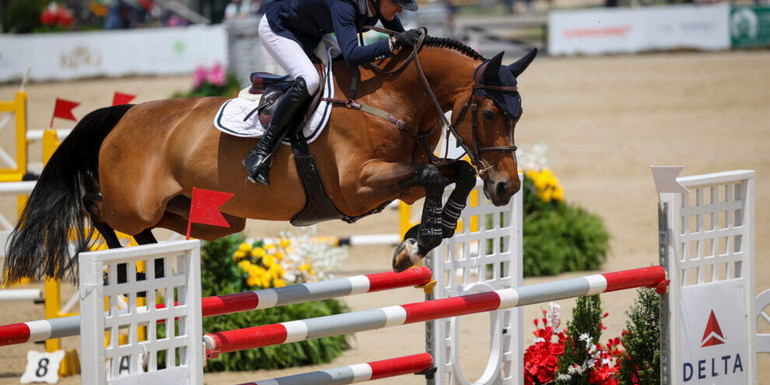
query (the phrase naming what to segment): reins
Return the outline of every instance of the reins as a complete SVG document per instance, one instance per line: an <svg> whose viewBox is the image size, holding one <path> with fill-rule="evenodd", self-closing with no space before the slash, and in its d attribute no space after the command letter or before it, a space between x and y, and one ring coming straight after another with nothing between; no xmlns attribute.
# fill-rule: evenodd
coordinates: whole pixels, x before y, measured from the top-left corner
<svg viewBox="0 0 770 385"><path fill-rule="evenodd" d="M385 70L372 63L371 64L375 71L385 75L390 75L401 71L414 60L419 76L438 113L437 122L427 131L422 133L409 126L406 122L383 110L354 101L354 92L348 100L324 98L325 101L352 109L358 110L384 118L392 123L400 130L408 134L418 143L422 145L430 162L437 165L458 161L465 153L469 156L480 176L494 166L485 163L481 156L483 152L504 151L516 152L516 145L481 147L478 129L478 101L477 90L484 89L507 92L517 92L517 86L497 86L481 84L481 75L486 64L485 62L476 72L472 92L453 124L446 117L431 87L419 61L418 54L427 35L427 28L423 31L406 60L393 70ZM464 153L455 159L439 158L434 155L431 147L427 141L427 137L435 131L442 123L446 126L447 133L451 133L455 138L457 145L463 148ZM455 125L462 120L469 109L472 113L472 129L475 151L471 149L462 137L456 132ZM393 36L396 32L376 27L370 27L376 31ZM355 78L353 84L358 84Z"/></svg>

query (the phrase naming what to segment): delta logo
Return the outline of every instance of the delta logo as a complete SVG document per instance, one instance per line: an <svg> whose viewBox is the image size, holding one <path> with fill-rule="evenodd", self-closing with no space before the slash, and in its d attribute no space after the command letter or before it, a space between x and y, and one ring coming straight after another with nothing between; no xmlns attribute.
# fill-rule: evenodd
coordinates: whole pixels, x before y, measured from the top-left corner
<svg viewBox="0 0 770 385"><path fill-rule="evenodd" d="M701 347L705 347L723 344L725 343L725 338L722 332L713 310L711 311L706 327L701 343Z"/></svg>
<svg viewBox="0 0 770 385"><path fill-rule="evenodd" d="M683 362L683 381L711 379L736 373L743 373L742 361L739 353L734 354L720 354L693 362ZM727 341L712 308L699 346L707 352L711 353L709 348L715 346L725 344Z"/></svg>

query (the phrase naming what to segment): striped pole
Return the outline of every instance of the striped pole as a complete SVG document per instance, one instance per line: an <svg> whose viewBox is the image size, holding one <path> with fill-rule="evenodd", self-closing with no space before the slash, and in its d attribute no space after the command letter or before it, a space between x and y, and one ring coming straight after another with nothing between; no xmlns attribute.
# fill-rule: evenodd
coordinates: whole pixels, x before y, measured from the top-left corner
<svg viewBox="0 0 770 385"><path fill-rule="evenodd" d="M309 384L318 385L336 385L349 384L426 371L433 366L432 356L427 353L413 355L353 365L277 378L245 383L239 385L305 385Z"/></svg>
<svg viewBox="0 0 770 385"><path fill-rule="evenodd" d="M375 292L403 287L428 284L432 277L430 268L423 266L409 269L401 273L387 272L355 276L343 278L240 293L202 298L202 316L207 317L238 312L282 306L298 303L341 297L349 295ZM78 335L80 331L80 316L69 316L0 326L0 346L10 345ZM165 306L160 304L155 307L161 310Z"/></svg>
<svg viewBox="0 0 770 385"><path fill-rule="evenodd" d="M665 281L665 269L660 266L650 267L602 274L468 295L349 313L340 314L316 318L207 334L203 337L207 348L207 357L213 358L223 353L357 332L456 316L485 312L526 305L640 287L650 287L658 285Z"/></svg>

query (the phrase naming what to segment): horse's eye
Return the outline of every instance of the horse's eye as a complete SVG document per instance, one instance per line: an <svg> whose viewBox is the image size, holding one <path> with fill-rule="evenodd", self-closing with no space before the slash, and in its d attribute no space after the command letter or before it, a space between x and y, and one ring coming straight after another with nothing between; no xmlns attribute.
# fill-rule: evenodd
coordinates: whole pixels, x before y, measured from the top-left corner
<svg viewBox="0 0 770 385"><path fill-rule="evenodd" d="M482 113L482 116L487 120L493 121L496 117L496 114L492 111L488 110L484 110Z"/></svg>

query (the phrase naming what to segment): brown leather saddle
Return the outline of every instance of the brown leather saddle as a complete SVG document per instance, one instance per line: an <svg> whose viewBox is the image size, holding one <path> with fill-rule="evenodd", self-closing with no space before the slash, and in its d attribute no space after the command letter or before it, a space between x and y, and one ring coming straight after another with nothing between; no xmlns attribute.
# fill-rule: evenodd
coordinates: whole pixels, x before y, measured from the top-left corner
<svg viewBox="0 0 770 385"><path fill-rule="evenodd" d="M321 78L321 87L309 104L305 115L287 135L293 151L296 168L304 187L306 198L306 203L302 210L291 218L290 223L295 226L306 226L325 221L339 219L348 223L352 223L365 216L382 211L390 202L386 203L371 212L358 216L351 217L340 212L329 198L322 181L316 160L309 150L307 139L302 134L302 128L320 102L326 80L326 69L320 61L314 60L314 64ZM272 118L275 108L286 90L291 86L294 80L288 75L277 75L265 72L255 72L250 75L251 85L248 91L251 95L263 94L256 109L249 114L257 113L261 123L265 128Z"/></svg>

